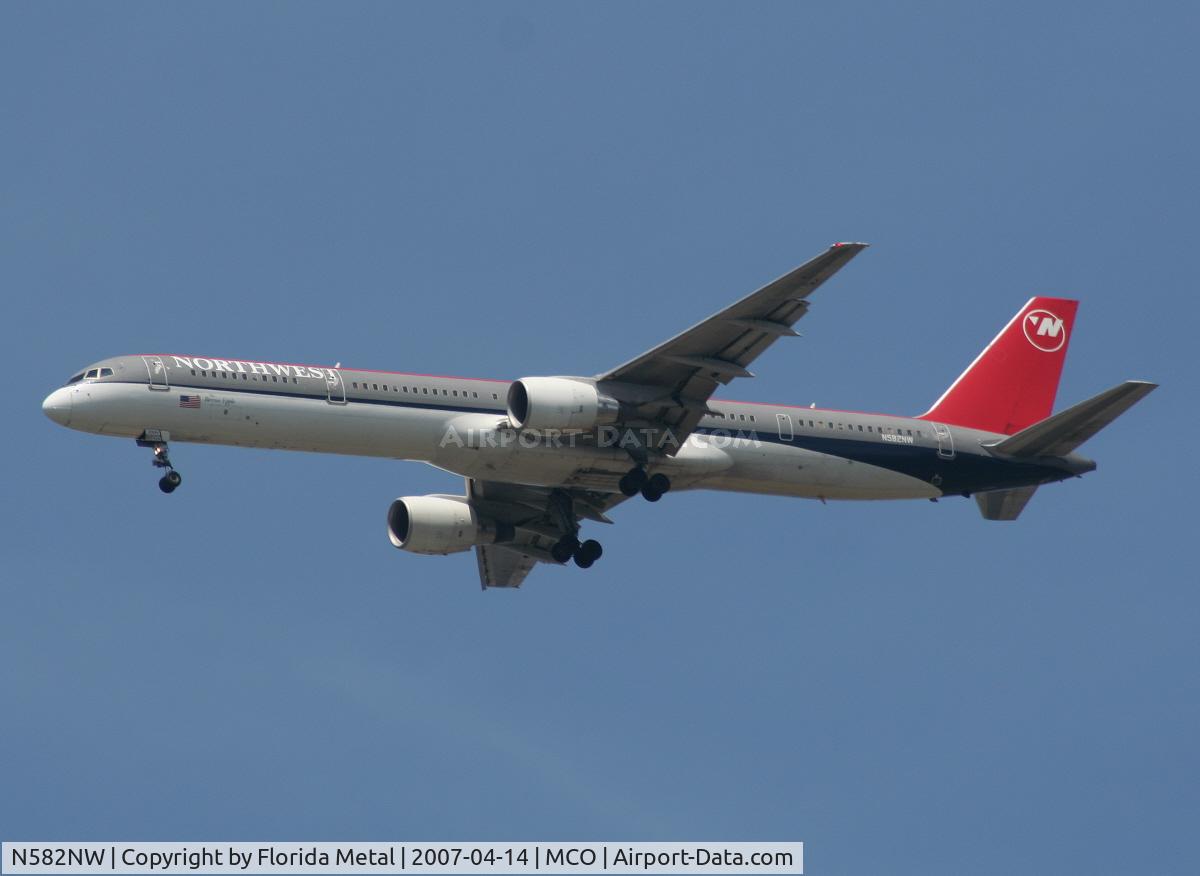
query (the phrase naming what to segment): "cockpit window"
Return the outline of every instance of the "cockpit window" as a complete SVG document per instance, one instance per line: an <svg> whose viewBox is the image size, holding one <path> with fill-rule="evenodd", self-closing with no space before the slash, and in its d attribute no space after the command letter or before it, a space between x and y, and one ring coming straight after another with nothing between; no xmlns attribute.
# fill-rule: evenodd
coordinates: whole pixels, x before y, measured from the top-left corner
<svg viewBox="0 0 1200 876"><path fill-rule="evenodd" d="M105 367L100 369L99 377L107 377L112 376L114 372L112 368Z"/></svg>
<svg viewBox="0 0 1200 876"><path fill-rule="evenodd" d="M80 372L70 378L67 382L68 385L81 381L84 377L84 373Z"/></svg>
<svg viewBox="0 0 1200 876"><path fill-rule="evenodd" d="M86 372L85 377L86 379L97 378L99 371L99 369L91 369Z"/></svg>

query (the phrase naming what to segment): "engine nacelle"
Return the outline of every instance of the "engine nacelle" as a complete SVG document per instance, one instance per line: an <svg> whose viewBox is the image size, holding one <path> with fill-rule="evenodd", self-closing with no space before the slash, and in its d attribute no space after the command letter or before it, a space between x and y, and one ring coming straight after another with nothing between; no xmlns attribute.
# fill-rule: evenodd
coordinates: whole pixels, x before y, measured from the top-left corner
<svg viewBox="0 0 1200 876"><path fill-rule="evenodd" d="M552 377L527 377L513 382L508 391L506 403L509 420L515 428L539 431L555 430L567 432L588 430L600 425L615 423L619 416L619 403L614 399L601 394L593 382L580 378Z"/></svg>
<svg viewBox="0 0 1200 876"><path fill-rule="evenodd" d="M465 497L429 495L397 498L390 506L387 517L389 539L395 547L415 553L441 555L464 551L478 544L486 544L512 539L512 526L499 525L480 519Z"/></svg>

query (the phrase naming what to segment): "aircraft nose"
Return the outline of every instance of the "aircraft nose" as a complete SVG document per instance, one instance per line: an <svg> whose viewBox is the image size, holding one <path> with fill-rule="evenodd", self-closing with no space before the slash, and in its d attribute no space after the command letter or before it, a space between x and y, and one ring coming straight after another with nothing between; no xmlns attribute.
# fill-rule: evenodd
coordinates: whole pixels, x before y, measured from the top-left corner
<svg viewBox="0 0 1200 876"><path fill-rule="evenodd" d="M43 403L42 408L47 417L59 424L65 426L69 424L71 415L73 390L64 386L56 390L47 396Z"/></svg>

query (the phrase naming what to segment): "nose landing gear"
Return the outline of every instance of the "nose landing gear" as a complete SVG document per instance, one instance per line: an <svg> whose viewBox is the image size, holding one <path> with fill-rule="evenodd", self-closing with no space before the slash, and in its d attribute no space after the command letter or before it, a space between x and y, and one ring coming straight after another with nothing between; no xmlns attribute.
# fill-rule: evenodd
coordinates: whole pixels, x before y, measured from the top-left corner
<svg viewBox="0 0 1200 876"><path fill-rule="evenodd" d="M180 474L172 469L163 476L159 481L159 487L161 491L168 494L174 491L181 483L182 479Z"/></svg>
<svg viewBox="0 0 1200 876"><path fill-rule="evenodd" d="M159 489L166 494L170 494L181 485L182 479L181 475L174 469L169 457L168 448L168 433L157 430L147 430L136 442L138 446L151 448L153 452L153 466L167 470L158 482Z"/></svg>

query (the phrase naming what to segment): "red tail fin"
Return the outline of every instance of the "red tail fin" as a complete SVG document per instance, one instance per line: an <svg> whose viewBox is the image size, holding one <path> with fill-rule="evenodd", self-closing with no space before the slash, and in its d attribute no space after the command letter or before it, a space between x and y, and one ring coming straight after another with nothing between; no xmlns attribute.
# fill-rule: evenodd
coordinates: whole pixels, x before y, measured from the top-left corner
<svg viewBox="0 0 1200 876"><path fill-rule="evenodd" d="M1035 297L1028 302L921 419L1011 435L1048 417L1051 413L1079 302L1070 299Z"/></svg>

